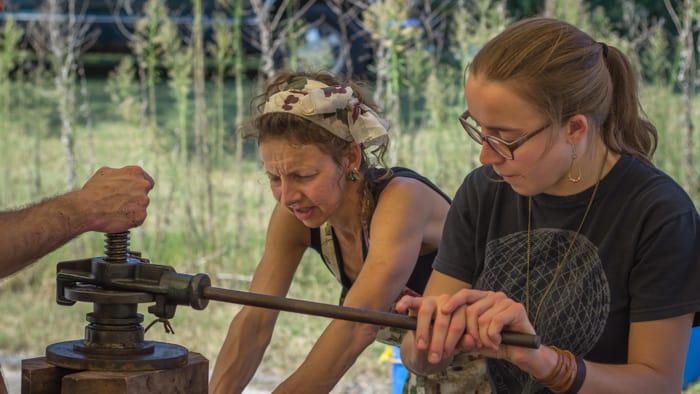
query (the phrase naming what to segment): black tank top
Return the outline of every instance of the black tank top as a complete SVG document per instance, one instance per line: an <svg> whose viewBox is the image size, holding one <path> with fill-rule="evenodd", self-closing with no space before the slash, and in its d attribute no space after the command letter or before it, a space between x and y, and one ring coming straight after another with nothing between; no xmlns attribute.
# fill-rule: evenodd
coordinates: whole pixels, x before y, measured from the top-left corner
<svg viewBox="0 0 700 394"><path fill-rule="evenodd" d="M419 294L422 294L432 270L432 264L437 254L437 250L424 255L419 256L416 263L413 272L405 286ZM374 200L378 201L380 195L390 180L396 177L400 177L416 179L428 186L441 196L450 204L452 200L437 186L425 177L410 169L399 167L392 167L392 175L380 183L372 192ZM338 242L333 231L333 242L335 246L336 256L340 271L341 281L344 290L343 293L347 292L352 285L344 270L344 265ZM319 254L328 268L329 264L323 256L321 249L321 242L320 229L317 227L310 229L311 233L311 247L319 253ZM370 169L370 176L379 177L385 171L382 169ZM367 256L368 245L365 244L364 237L362 239L363 261Z"/></svg>

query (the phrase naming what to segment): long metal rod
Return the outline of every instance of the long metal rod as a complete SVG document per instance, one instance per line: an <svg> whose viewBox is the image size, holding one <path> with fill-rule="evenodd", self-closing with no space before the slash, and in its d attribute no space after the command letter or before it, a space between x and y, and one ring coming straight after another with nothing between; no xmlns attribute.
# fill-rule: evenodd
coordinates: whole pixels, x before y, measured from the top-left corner
<svg viewBox="0 0 700 394"><path fill-rule="evenodd" d="M202 292L203 298L218 301L286 311L351 321L412 330L416 330L416 318L395 313L385 312L340 306L275 296L213 287L203 287ZM535 349L540 346L540 338L536 335L506 331L502 331L502 344L526 347Z"/></svg>

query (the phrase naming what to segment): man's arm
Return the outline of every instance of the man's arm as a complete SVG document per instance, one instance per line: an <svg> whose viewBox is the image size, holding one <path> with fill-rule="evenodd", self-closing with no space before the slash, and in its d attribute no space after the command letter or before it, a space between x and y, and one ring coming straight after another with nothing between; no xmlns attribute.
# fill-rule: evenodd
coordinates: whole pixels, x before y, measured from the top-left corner
<svg viewBox="0 0 700 394"><path fill-rule="evenodd" d="M52 198L20 210L0 213L0 278L13 274L79 235L88 231L96 231L108 233L121 232L142 224L146 217L146 209L149 203L148 193L155 183L148 173L136 166L129 166L118 169L104 167L98 170L85 184L81 189Z"/></svg>

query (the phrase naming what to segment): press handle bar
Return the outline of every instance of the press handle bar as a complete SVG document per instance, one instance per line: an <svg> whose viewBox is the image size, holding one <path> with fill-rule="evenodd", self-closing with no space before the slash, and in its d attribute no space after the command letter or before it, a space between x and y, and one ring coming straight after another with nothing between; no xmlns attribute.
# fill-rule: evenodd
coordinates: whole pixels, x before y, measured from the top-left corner
<svg viewBox="0 0 700 394"><path fill-rule="evenodd" d="M347 307L256 293L213 287L203 287L201 291L201 296L206 299L225 302L285 311L371 324L415 331L417 320L413 317L394 313ZM540 338L536 335L507 331L501 331L502 344L536 349L541 345Z"/></svg>

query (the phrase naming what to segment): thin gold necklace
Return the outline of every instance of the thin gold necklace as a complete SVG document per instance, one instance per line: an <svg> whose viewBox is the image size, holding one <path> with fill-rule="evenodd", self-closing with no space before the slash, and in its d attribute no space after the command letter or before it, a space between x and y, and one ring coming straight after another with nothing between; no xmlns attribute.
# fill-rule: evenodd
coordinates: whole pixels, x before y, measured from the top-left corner
<svg viewBox="0 0 700 394"><path fill-rule="evenodd" d="M558 263L556 271L552 279L548 285L537 307L532 324L536 327L541 307L561 272L577 238L581 231L591 207L597 192L608 155L607 146L604 156L592 194L577 230L560 262ZM532 197L528 197L528 221L527 244L527 263L526 268L525 303L526 311L529 316L530 308L529 286L530 272L531 250L532 211Z"/></svg>

